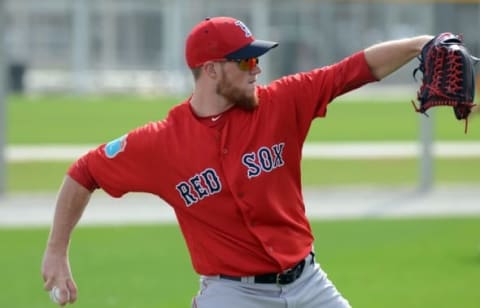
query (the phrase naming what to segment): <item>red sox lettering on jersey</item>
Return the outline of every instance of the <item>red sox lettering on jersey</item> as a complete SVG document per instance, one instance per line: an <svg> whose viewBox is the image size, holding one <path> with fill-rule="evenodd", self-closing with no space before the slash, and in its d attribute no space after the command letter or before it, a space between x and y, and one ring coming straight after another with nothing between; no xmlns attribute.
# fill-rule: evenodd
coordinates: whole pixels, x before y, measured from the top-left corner
<svg viewBox="0 0 480 308"><path fill-rule="evenodd" d="M271 148L265 147L261 147L257 152L253 152L244 154L242 158L242 162L247 168L247 177L250 179L258 176L263 172L270 172L275 169L284 165L284 161L282 155L285 143L274 144Z"/></svg>
<svg viewBox="0 0 480 308"><path fill-rule="evenodd" d="M215 170L211 168L208 168L198 174L197 174L192 177L187 181L183 181L176 185L177 190L184 201L186 206L188 207L207 197L215 194L221 191L222 187L220 179Z"/></svg>
<svg viewBox="0 0 480 308"><path fill-rule="evenodd" d="M208 168L197 174L196 174L186 181L183 181L176 185L176 188L187 207L189 207L201 200L212 195L219 193L222 188L221 180L216 171L212 168ZM277 168L282 167L285 163L282 155L285 143L279 143L269 147L264 146L260 148L255 152L246 153L242 157L241 162L246 168L246 175L249 179L260 176L264 172L270 172Z"/></svg>

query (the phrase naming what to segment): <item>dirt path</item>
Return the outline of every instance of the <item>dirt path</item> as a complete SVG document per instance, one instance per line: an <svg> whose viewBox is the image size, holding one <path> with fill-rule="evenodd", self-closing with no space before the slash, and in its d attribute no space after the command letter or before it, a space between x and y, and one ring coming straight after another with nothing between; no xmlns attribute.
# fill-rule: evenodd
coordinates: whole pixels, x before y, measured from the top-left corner
<svg viewBox="0 0 480 308"><path fill-rule="evenodd" d="M308 217L316 219L338 219L392 217L480 216L480 187L476 185L454 187L450 186L440 187L428 192L420 192L407 188L353 187L341 187L325 189L306 189L304 194ZM80 224L87 225L134 224L165 223L175 223L175 217L172 209L162 201L156 197L144 194L131 194L119 199L114 199L101 192L96 192L93 197L82 218ZM46 226L50 224L53 217L55 194L19 194L0 198L0 227L21 227Z"/></svg>
<svg viewBox="0 0 480 308"><path fill-rule="evenodd" d="M417 142L322 142L320 143L309 143L305 144L303 153L305 158L324 158L347 159L357 158L366 159L392 158L403 157L417 157L421 152L421 144ZM55 161L62 160L71 161L95 147L94 145L19 145L6 147L6 159L10 162L43 161ZM480 142L435 142L432 147L432 153L438 157L480 157Z"/></svg>

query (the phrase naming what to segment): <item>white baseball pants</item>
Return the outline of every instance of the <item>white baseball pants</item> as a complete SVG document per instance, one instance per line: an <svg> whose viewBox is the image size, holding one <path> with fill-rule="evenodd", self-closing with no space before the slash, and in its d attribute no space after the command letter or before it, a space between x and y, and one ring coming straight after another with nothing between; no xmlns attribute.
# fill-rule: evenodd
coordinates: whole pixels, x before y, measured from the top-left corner
<svg viewBox="0 0 480 308"><path fill-rule="evenodd" d="M234 281L223 279L217 276L201 276L200 281L200 290L196 297L193 299L192 308L352 308L347 300L342 297L333 284L328 278L326 274L317 263L311 263L308 258L302 274L297 280L290 284L283 285L269 284L261 284L244 281Z"/></svg>

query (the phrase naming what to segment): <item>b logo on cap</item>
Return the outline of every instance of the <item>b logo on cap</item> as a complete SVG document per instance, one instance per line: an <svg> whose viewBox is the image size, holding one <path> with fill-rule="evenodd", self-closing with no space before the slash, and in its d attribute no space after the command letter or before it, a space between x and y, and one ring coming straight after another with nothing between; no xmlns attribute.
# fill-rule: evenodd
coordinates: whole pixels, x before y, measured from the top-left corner
<svg viewBox="0 0 480 308"><path fill-rule="evenodd" d="M248 28L242 21L238 20L235 23L235 25L239 26L242 30L243 31L244 31L246 37L251 37L252 35L251 31Z"/></svg>

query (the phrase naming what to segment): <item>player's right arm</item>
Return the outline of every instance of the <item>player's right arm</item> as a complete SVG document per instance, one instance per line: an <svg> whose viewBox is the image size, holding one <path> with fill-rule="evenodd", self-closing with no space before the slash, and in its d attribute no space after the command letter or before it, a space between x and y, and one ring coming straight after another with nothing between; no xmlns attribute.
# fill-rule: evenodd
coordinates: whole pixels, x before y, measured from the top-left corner
<svg viewBox="0 0 480 308"><path fill-rule="evenodd" d="M153 156L159 153L152 150L152 142L159 133L159 124L152 123L132 131L125 135L86 153L71 165L63 182L58 194L53 222L45 251L42 267L42 274L45 284L45 290L50 290L55 286L59 288L61 293L61 304L76 302L77 294L77 288L72 276L68 255L70 240L72 232L79 221L90 199L92 192L99 188L115 197L119 197L126 193L133 191L151 192L153 186L159 182L156 175L152 170L157 170L154 165L158 158Z"/></svg>
<svg viewBox="0 0 480 308"><path fill-rule="evenodd" d="M44 255L42 266L42 275L45 283L44 286L45 290L50 290L55 286L61 289L61 299L60 304L73 303L77 297L77 288L72 276L68 256L68 250L72 231L80 219L84 210L88 203L92 192L84 187L67 175L64 180L60 189L57 199L54 218Z"/></svg>

